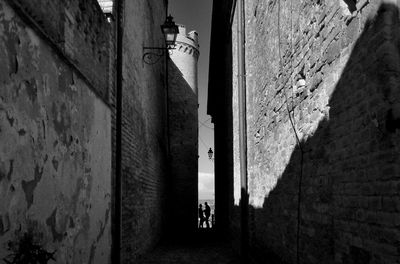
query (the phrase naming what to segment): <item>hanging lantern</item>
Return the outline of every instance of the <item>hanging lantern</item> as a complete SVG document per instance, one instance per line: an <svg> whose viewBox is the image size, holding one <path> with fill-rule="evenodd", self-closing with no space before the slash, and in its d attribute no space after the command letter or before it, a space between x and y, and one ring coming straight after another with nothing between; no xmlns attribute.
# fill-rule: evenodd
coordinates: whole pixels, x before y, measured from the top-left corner
<svg viewBox="0 0 400 264"><path fill-rule="evenodd" d="M164 34L165 42L167 47L173 47L175 44L176 39L179 32L179 28L178 27L173 20L173 16L169 15L163 25L161 25L161 29L163 34Z"/></svg>

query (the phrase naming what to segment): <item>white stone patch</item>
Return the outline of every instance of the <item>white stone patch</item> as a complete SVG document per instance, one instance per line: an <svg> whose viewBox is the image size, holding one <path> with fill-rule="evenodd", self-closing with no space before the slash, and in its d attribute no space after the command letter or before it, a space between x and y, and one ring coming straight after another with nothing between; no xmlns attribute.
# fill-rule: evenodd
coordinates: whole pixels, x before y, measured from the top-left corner
<svg viewBox="0 0 400 264"><path fill-rule="evenodd" d="M112 13L113 7L113 0L98 0L98 2L101 8L104 13Z"/></svg>

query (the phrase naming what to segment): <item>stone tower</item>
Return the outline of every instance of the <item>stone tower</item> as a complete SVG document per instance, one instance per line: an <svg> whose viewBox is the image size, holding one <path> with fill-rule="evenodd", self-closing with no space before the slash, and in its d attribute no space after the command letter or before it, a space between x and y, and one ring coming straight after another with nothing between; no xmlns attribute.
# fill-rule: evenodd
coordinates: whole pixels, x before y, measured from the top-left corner
<svg viewBox="0 0 400 264"><path fill-rule="evenodd" d="M179 25L179 33L176 40L176 48L171 52L170 57L174 63L181 72L184 78L187 83L192 89L197 96L198 90L198 67L197 67L199 55L199 51L198 34L196 31L192 31L186 34L186 29L184 25Z"/></svg>
<svg viewBox="0 0 400 264"><path fill-rule="evenodd" d="M182 234L189 234L197 228L198 164L198 99L197 95L198 87L198 65L199 52L198 35L196 31L192 31L187 34L184 26L180 25L176 43L176 48L170 52L169 71L169 104L170 146L171 156L170 168L171 170L169 203L172 222L170 223L173 230L180 230Z"/></svg>

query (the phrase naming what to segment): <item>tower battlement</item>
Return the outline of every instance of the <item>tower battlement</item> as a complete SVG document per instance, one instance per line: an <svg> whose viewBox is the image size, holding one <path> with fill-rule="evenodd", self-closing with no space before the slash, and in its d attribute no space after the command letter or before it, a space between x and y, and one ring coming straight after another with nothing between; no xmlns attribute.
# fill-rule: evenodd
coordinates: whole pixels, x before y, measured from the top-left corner
<svg viewBox="0 0 400 264"><path fill-rule="evenodd" d="M197 97L198 87L198 70L197 72L198 64L197 66L199 55L199 40L198 33L194 30L187 33L185 25L178 24L179 32L176 39L176 45L170 54L170 58L179 70L183 77L194 92Z"/></svg>
<svg viewBox="0 0 400 264"><path fill-rule="evenodd" d="M177 35L176 44L176 50L189 54L193 56L197 59L199 56L199 50L198 33L194 30L187 33L186 28L184 25L179 24L178 26L179 30L179 34Z"/></svg>

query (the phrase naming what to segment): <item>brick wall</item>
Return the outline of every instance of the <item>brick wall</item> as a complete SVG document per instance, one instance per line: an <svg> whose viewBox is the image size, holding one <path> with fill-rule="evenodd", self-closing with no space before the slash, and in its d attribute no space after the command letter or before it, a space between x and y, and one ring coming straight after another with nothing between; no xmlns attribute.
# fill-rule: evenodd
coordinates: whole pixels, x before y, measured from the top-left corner
<svg viewBox="0 0 400 264"><path fill-rule="evenodd" d="M87 8L87 12L98 19L93 20L85 28L98 31L96 39L108 39L109 27L103 22L101 12L96 2L90 6L88 1L75 0L66 5L58 1L0 1L0 128L0 260L12 253L18 248L7 249L7 245L17 245L26 235L48 252L55 252L54 257L57 263L110 263L111 227L111 111L107 104L108 100L105 92L108 88L108 43L98 42L93 43L92 33L84 34L75 20L65 21L67 15L72 18L81 16L81 12L76 7L83 5ZM64 33L73 30L75 40L66 40ZM75 53L68 52L64 48L67 44ZM80 47L83 43L88 44L88 49ZM90 73L87 69L96 70L96 75Z"/></svg>
<svg viewBox="0 0 400 264"><path fill-rule="evenodd" d="M398 87L400 70L399 57L399 8L396 1L257 1L247 0L246 5L246 54L248 106L248 140L250 215L250 244L253 250L253 258L270 250L288 263L295 263L298 255L301 263L399 263L400 258L399 161L400 96ZM240 190L238 168L235 168L235 194ZM235 160L238 156L237 140L235 136ZM234 95L238 87L234 82Z"/></svg>
<svg viewBox="0 0 400 264"><path fill-rule="evenodd" d="M163 1L153 0L149 1L125 1L124 12L123 61L122 142L122 246L121 252L123 263L130 263L153 247L159 240L162 234L162 229L165 218L165 189L167 178L166 100L165 79L166 68L164 58L153 65L146 64L142 61L143 51L142 46L155 47L162 47L164 43L160 25L164 23L166 5Z"/></svg>

